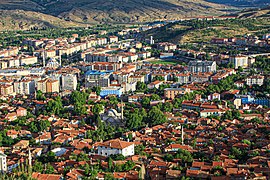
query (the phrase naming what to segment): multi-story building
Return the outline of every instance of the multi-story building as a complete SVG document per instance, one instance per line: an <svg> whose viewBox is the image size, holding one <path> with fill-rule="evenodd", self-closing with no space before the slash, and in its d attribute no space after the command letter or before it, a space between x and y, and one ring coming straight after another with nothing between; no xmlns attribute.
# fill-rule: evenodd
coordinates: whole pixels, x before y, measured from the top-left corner
<svg viewBox="0 0 270 180"><path fill-rule="evenodd" d="M85 74L85 86L88 87L92 87L96 86L103 87L108 87L110 86L110 82L112 74L112 72L110 71L100 72L102 71L96 71L92 70L94 71L87 71Z"/></svg>
<svg viewBox="0 0 270 180"><path fill-rule="evenodd" d="M3 173L7 171L7 158L6 160L7 156L7 155L1 152L0 153L0 171Z"/></svg>
<svg viewBox="0 0 270 180"><path fill-rule="evenodd" d="M145 76L143 75L133 75L128 77L128 81L129 83L132 82L145 82Z"/></svg>
<svg viewBox="0 0 270 180"><path fill-rule="evenodd" d="M178 95L183 95L187 93L190 93L190 89L188 88L167 88L165 89L164 90L164 97L169 99L173 99Z"/></svg>
<svg viewBox="0 0 270 180"><path fill-rule="evenodd" d="M77 86L77 76L74 74L63 74L61 77L61 85L62 85L61 89L64 90L76 90Z"/></svg>
<svg viewBox="0 0 270 180"><path fill-rule="evenodd" d="M59 92L59 80L55 80L47 78L48 79L43 79L38 81L37 84L37 90L39 90L43 92L44 93L48 93Z"/></svg>
<svg viewBox="0 0 270 180"><path fill-rule="evenodd" d="M192 75L191 73L190 80L192 82L199 82L197 83L208 82L210 80L211 74L212 73L193 73Z"/></svg>
<svg viewBox="0 0 270 180"><path fill-rule="evenodd" d="M38 61L37 57L33 56L22 56L20 59L20 65L28 65L37 63Z"/></svg>
<svg viewBox="0 0 270 180"><path fill-rule="evenodd" d="M111 140L104 142L100 144L99 143L98 150L98 155L105 156L107 156L106 157L111 155L122 154L124 156L130 156L134 155L134 144L133 142L129 142L118 140L120 139L114 139L116 140Z"/></svg>
<svg viewBox="0 0 270 180"><path fill-rule="evenodd" d="M177 48L178 47L174 44L166 42L162 42L164 43L159 43L157 47L159 50L166 51L175 51Z"/></svg>
<svg viewBox="0 0 270 180"><path fill-rule="evenodd" d="M186 74L182 73L180 74L176 74L175 77L177 78L177 82L180 84L187 84L190 80L190 73L184 73Z"/></svg>
<svg viewBox="0 0 270 180"><path fill-rule="evenodd" d="M240 67L244 68L248 67L248 56L239 55L237 56L230 56L229 61L231 63L234 65L235 69L238 69Z"/></svg>
<svg viewBox="0 0 270 180"><path fill-rule="evenodd" d="M249 86L253 85L257 85L262 86L264 82L264 76L258 75L254 76L250 76L246 78L246 84Z"/></svg>
<svg viewBox="0 0 270 180"><path fill-rule="evenodd" d="M188 65L188 69L190 72L194 73L203 72L201 73L210 72L216 72L216 62L214 61L190 61Z"/></svg>
<svg viewBox="0 0 270 180"><path fill-rule="evenodd" d="M93 62L92 69L92 70L105 71L103 70L108 71L115 71L121 68L122 67L122 63L116 63L110 62L112 63L106 62L95 62L94 64Z"/></svg>
<svg viewBox="0 0 270 180"><path fill-rule="evenodd" d="M46 89L47 93L59 92L59 81L57 80L48 79L46 83Z"/></svg>
<svg viewBox="0 0 270 180"><path fill-rule="evenodd" d="M47 91L46 83L47 79L42 79L38 81L37 82L37 90L42 91L40 92L46 93Z"/></svg>
<svg viewBox="0 0 270 180"><path fill-rule="evenodd" d="M9 84L4 84L0 85L0 95L6 96L11 95L14 93L13 85Z"/></svg>
<svg viewBox="0 0 270 180"><path fill-rule="evenodd" d="M14 90L16 94L24 94L29 95L35 92L35 81L30 79L24 79L14 82Z"/></svg>

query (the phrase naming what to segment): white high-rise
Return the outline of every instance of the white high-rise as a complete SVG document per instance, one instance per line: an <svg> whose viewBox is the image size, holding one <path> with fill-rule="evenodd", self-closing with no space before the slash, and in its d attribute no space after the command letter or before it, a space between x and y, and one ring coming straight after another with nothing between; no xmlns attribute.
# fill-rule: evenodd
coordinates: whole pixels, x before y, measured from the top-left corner
<svg viewBox="0 0 270 180"><path fill-rule="evenodd" d="M6 160L7 155L6 155L2 152L0 152L0 170L2 173L7 171L7 158Z"/></svg>

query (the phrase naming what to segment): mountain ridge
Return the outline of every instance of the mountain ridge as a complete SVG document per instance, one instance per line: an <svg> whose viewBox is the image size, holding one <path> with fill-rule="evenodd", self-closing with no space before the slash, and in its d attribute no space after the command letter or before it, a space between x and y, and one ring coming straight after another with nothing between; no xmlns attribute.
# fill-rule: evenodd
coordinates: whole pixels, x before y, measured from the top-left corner
<svg viewBox="0 0 270 180"><path fill-rule="evenodd" d="M188 16L211 15L221 15L225 13L226 6L212 3L202 0L75 0L15 0L0 0L0 9L5 10L18 10L31 11L56 17L67 21L71 21L79 23L96 23L105 22L116 23L139 22L168 19L169 20Z"/></svg>

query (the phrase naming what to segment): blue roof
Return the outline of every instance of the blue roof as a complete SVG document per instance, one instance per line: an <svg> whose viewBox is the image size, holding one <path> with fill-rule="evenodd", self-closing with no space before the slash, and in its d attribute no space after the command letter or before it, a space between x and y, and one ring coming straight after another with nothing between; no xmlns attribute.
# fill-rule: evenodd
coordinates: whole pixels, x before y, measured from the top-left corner
<svg viewBox="0 0 270 180"><path fill-rule="evenodd" d="M100 75L112 73L114 71L100 71L94 70L90 70L88 71L84 74L89 75Z"/></svg>

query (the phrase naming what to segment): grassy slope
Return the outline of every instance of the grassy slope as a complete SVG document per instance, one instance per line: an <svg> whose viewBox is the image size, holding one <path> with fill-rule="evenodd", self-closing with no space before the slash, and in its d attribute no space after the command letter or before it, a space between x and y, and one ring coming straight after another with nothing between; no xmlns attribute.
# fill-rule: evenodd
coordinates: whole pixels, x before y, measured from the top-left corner
<svg viewBox="0 0 270 180"><path fill-rule="evenodd" d="M0 17L1 15L0 22L0 30L14 30L29 29L35 27L46 27L57 28L61 27L66 28L64 27L79 26L83 26L80 24L71 22L67 22L58 18L53 16L35 12L31 11L15 10L0 10Z"/></svg>
<svg viewBox="0 0 270 180"><path fill-rule="evenodd" d="M254 34L260 36L270 31L270 19L268 18L261 18L259 19L243 19L218 23L203 29L188 31L179 39L180 43L184 43L205 42L210 42L212 38L216 37L223 38L236 37L240 37L246 34Z"/></svg>
<svg viewBox="0 0 270 180"><path fill-rule="evenodd" d="M266 33L270 32L270 18L260 18L258 19L243 19L220 21L208 22L204 22L200 21L199 23L206 25L202 28L195 28L190 24L170 24L164 27L157 29L150 30L144 33L144 37L148 38L152 35L156 41L166 41L183 44L184 43L210 42L211 38L218 37L220 38L225 37L229 38L230 37L240 37L246 34L254 34L260 36Z"/></svg>

